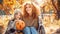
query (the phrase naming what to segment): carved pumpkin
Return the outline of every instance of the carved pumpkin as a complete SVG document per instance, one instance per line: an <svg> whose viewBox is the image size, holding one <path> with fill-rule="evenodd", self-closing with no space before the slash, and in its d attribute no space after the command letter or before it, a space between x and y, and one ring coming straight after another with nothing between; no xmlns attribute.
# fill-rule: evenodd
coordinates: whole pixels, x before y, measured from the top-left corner
<svg viewBox="0 0 60 34"><path fill-rule="evenodd" d="M23 30L25 26L25 25L24 21L20 20L19 20L17 21L16 22L16 29L19 30Z"/></svg>

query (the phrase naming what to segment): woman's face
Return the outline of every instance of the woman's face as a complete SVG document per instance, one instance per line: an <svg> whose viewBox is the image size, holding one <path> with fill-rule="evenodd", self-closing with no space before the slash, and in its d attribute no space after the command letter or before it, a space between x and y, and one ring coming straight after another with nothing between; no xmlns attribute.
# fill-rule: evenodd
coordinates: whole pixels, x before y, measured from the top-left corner
<svg viewBox="0 0 60 34"><path fill-rule="evenodd" d="M28 14L31 14L32 12L32 8L28 3L26 6L26 10Z"/></svg>

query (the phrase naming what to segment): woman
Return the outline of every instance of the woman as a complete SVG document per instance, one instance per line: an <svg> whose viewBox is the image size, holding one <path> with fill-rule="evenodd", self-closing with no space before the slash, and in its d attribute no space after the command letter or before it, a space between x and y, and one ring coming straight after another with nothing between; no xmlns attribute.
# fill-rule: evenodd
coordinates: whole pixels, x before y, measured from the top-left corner
<svg viewBox="0 0 60 34"><path fill-rule="evenodd" d="M38 24L38 16L40 15L40 11L38 6L31 2L26 2L28 3L24 3L23 6L23 19L26 25L25 29L23 30L25 34L38 34L37 30L39 25Z"/></svg>

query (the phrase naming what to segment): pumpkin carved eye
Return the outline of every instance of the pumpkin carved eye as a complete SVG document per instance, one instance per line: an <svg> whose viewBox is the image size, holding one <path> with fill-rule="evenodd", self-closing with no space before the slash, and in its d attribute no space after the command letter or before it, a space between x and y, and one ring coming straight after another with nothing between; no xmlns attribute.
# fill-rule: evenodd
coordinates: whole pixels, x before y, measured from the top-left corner
<svg viewBox="0 0 60 34"><path fill-rule="evenodd" d="M23 22L22 23L23 25Z"/></svg>
<svg viewBox="0 0 60 34"><path fill-rule="evenodd" d="M18 22L17 24L19 24Z"/></svg>

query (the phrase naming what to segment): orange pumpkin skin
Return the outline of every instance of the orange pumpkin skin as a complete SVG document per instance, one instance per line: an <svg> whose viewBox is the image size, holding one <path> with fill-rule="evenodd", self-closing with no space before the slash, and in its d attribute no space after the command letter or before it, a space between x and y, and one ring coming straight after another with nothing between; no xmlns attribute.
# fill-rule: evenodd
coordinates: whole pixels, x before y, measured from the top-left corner
<svg viewBox="0 0 60 34"><path fill-rule="evenodd" d="M16 22L16 29L19 30L23 30L25 26L25 25L24 21L20 20L19 20L17 21Z"/></svg>

